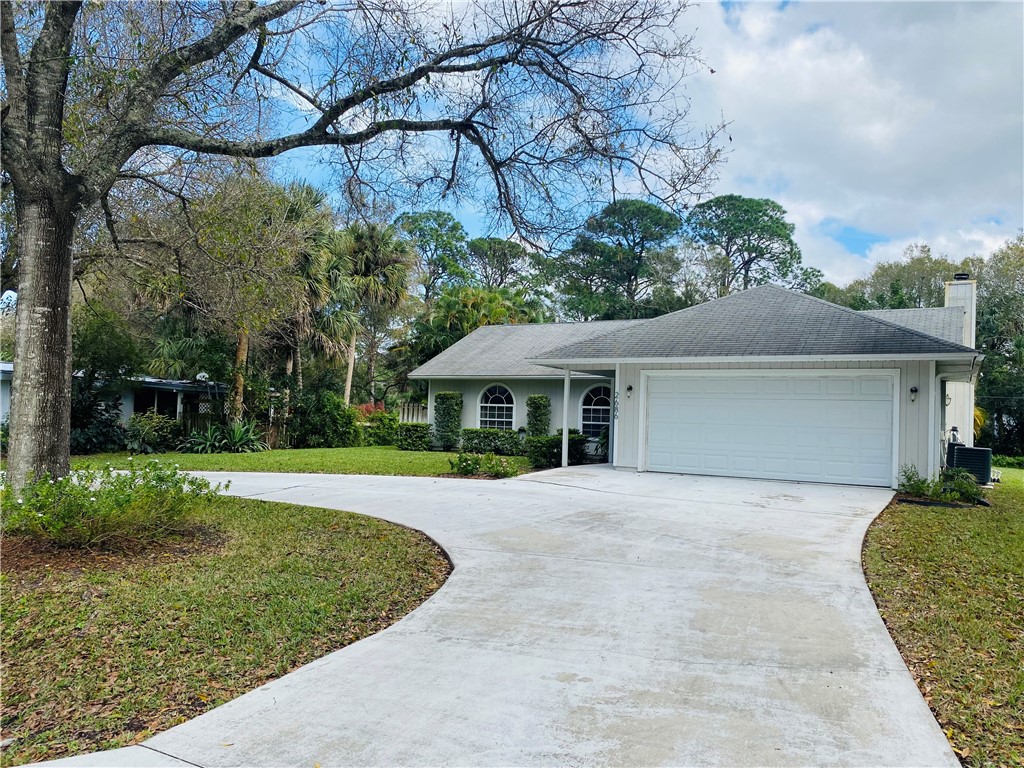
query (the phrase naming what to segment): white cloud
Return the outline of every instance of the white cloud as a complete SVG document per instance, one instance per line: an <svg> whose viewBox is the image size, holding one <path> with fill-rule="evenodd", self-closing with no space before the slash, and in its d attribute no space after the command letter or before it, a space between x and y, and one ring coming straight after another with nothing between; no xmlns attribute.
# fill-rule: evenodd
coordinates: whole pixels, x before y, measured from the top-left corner
<svg viewBox="0 0 1024 768"><path fill-rule="evenodd" d="M687 29L698 26L696 39L715 74L703 73L693 78L687 92L694 106L693 116L710 123L721 112L731 122L732 150L715 192L774 198L788 209L807 263L823 269L828 278L841 283L865 273L878 259L897 257L908 242L928 242L935 252L957 257L990 252L1024 225L1024 40L1021 35L1024 7L1017 3L815 3L702 5L682 17ZM881 236L883 242L851 244L852 252L827 234L845 228Z"/></svg>

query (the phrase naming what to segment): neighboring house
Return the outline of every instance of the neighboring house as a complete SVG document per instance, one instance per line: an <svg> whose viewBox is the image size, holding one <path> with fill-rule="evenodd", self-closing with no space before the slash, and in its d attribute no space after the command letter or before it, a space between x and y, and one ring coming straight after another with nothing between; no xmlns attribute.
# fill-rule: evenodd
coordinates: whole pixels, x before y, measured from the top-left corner
<svg viewBox="0 0 1024 768"><path fill-rule="evenodd" d="M778 287L763 286L653 319L572 324L492 326L480 328L409 375L429 382L429 419L432 423L434 394L441 391L463 392L463 426L517 429L526 425L526 397L539 392L552 397L552 431L567 423L593 437L607 424L611 431L611 461L618 469L896 487L901 466L912 465L924 474L935 475L942 464L942 443L952 425L959 427L961 438L972 445L974 386L982 358L974 347L975 283L960 275L946 287L946 308L858 312Z"/></svg>
<svg viewBox="0 0 1024 768"><path fill-rule="evenodd" d="M214 382L169 380L144 376L128 378L121 394L121 407L122 419L126 424L133 413L156 412L183 422L188 430L205 423L216 408L220 407L227 389L227 385ZM0 362L0 421L7 420L10 409L13 362Z"/></svg>

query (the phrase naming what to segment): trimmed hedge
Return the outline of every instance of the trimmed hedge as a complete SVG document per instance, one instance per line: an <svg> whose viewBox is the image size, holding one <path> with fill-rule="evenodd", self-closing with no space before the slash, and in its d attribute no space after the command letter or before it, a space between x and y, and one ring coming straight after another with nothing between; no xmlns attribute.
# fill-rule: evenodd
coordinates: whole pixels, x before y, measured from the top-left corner
<svg viewBox="0 0 1024 768"><path fill-rule="evenodd" d="M993 455L992 460L993 465L997 467L1019 469L1024 469L1024 456L1013 456Z"/></svg>
<svg viewBox="0 0 1024 768"><path fill-rule="evenodd" d="M396 412L380 410L376 410L369 415L367 421L362 424L364 444L370 446L386 446L395 445L399 423L399 417Z"/></svg>
<svg viewBox="0 0 1024 768"><path fill-rule="evenodd" d="M396 433L396 445L399 450L416 451L426 451L430 449L431 443L431 425L422 423L400 423Z"/></svg>
<svg viewBox="0 0 1024 768"><path fill-rule="evenodd" d="M527 399L527 436L532 437L546 436L550 433L551 413L551 400L546 394L530 395Z"/></svg>
<svg viewBox="0 0 1024 768"><path fill-rule="evenodd" d="M530 437L526 438L526 455L533 467L537 469L544 469L560 466L562 457L562 435L560 429L556 435ZM577 430L571 429L569 436L569 465L577 465L586 463L588 459L587 449L588 438Z"/></svg>
<svg viewBox="0 0 1024 768"><path fill-rule="evenodd" d="M462 430L462 451L466 453L484 454L491 453L505 456L524 455L524 443L517 431L494 429L483 429L467 428Z"/></svg>
<svg viewBox="0 0 1024 768"><path fill-rule="evenodd" d="M458 392L440 392L435 395L434 404L434 429L435 439L443 450L451 450L459 446L462 417L463 401L462 394Z"/></svg>

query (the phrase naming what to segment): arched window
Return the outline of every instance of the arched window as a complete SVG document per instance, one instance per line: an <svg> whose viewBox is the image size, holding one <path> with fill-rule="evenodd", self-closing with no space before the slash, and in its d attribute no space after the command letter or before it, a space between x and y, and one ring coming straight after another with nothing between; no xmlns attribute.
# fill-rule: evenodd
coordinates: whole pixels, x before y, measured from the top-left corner
<svg viewBox="0 0 1024 768"><path fill-rule="evenodd" d="M581 402L581 430L583 434L592 439L599 438L603 430L609 427L611 418L612 400L612 392L610 387L605 385L599 385L591 388L585 393Z"/></svg>
<svg viewBox="0 0 1024 768"><path fill-rule="evenodd" d="M514 408L514 400L511 391L500 384L496 384L485 389L480 398L480 409L479 416L480 428L490 428L508 430L513 430Z"/></svg>

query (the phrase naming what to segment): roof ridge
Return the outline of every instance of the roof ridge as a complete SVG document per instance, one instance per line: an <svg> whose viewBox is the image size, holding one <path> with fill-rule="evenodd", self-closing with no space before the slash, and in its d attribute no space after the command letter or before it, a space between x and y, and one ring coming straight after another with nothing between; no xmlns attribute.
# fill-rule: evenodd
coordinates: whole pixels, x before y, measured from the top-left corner
<svg viewBox="0 0 1024 768"><path fill-rule="evenodd" d="M923 332L881 318L865 315L863 311L854 310L801 292L778 288L779 289L811 301L821 303L875 323L881 324L888 327L897 329L928 340L934 340L969 351L976 351L976 349L954 342L927 334Z"/></svg>

